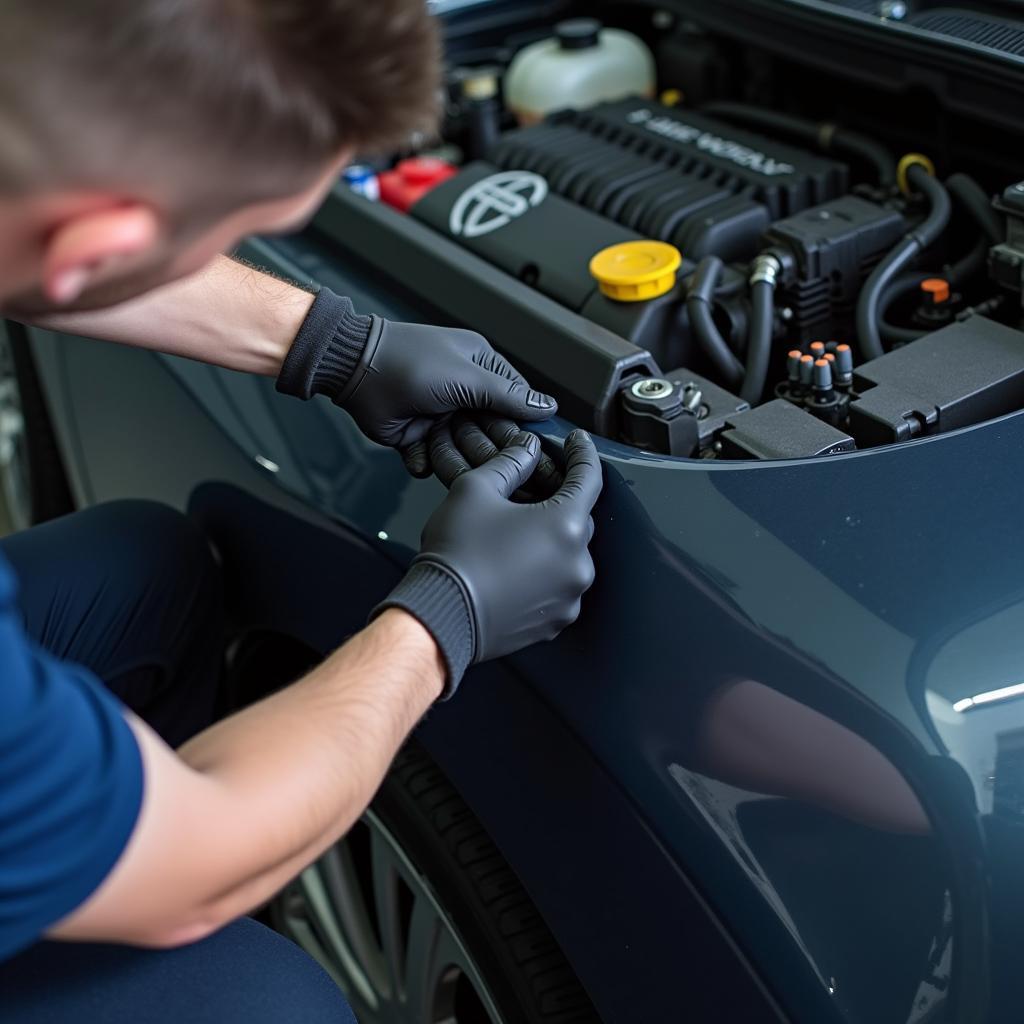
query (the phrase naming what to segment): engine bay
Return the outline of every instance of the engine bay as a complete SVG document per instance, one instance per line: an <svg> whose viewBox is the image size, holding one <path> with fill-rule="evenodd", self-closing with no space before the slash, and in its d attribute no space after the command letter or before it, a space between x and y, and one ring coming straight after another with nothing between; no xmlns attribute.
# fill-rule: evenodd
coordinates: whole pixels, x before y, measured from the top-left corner
<svg viewBox="0 0 1024 1024"><path fill-rule="evenodd" d="M607 17L491 24L488 46L450 45L444 138L350 167L319 227L336 237L374 237L368 257L432 301L441 312L481 331L558 398L567 414L601 433L648 451L706 459L805 458L873 448L940 434L1024 408L1024 183L1006 174L1005 140L963 166L948 166L950 146L902 148L873 101L854 129L820 117L818 104L758 103L728 82L729 43L668 11L631 4L611 7ZM780 83L793 75L789 63L775 65ZM613 12L626 9L620 29Z"/></svg>

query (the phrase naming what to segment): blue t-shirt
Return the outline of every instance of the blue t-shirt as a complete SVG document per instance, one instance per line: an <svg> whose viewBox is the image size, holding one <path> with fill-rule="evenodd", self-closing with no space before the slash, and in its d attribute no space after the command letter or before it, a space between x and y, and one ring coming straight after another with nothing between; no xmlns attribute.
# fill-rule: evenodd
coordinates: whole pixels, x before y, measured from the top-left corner
<svg viewBox="0 0 1024 1024"><path fill-rule="evenodd" d="M0 961L35 941L43 931L83 903L110 872L132 833L140 808L143 784L142 767L137 744L116 699L85 669L53 659L26 636L16 601L17 584L10 566L0 555Z"/></svg>

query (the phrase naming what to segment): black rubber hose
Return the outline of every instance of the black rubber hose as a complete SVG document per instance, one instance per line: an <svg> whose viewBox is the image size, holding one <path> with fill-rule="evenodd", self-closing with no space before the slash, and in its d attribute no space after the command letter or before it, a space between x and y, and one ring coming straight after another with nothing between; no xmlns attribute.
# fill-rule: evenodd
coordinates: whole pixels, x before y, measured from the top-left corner
<svg viewBox="0 0 1024 1024"><path fill-rule="evenodd" d="M856 157L873 167L880 185L889 186L895 183L896 161L883 145L864 135L826 123L821 123L741 103L722 101L702 106L701 112L743 125L781 134L826 152Z"/></svg>
<svg viewBox="0 0 1024 1024"><path fill-rule="evenodd" d="M908 168L907 177L910 186L924 195L929 205L929 211L924 221L906 235L872 271L859 296L856 314L857 333L862 354L868 360L880 357L884 352L879 331L880 316L879 311L881 297L898 275L908 267L913 260L939 236L948 224L951 208L949 196L944 187L918 163Z"/></svg>
<svg viewBox="0 0 1024 1024"><path fill-rule="evenodd" d="M937 275L933 273L918 271L910 271L898 275L885 289L880 297L878 305L879 333L881 338L890 345L897 343L904 343L915 340L923 335L923 331L897 326L887 320L888 310L896 300L908 292L919 288L922 282Z"/></svg>
<svg viewBox="0 0 1024 1024"><path fill-rule="evenodd" d="M962 287L979 273L985 265L990 246L987 238L980 238L973 248L957 261L938 272L910 272L897 279L884 294L879 305L879 332L882 339L889 344L898 342L905 343L916 340L928 332L918 329L902 327L891 323L887 318L888 310L896 299L910 290L919 288L922 282L930 278L941 277L947 279L954 288Z"/></svg>
<svg viewBox="0 0 1024 1024"><path fill-rule="evenodd" d="M869 360L880 357L884 354L880 333L880 299L890 282L913 261L922 248L915 239L904 237L876 267L863 287L858 300L856 315L857 334L864 359Z"/></svg>
<svg viewBox="0 0 1024 1024"><path fill-rule="evenodd" d="M895 325L887 319L888 310L899 297L912 290L917 290L926 279L940 277L946 279L954 289L962 287L979 273L985 265L990 246L988 239L982 236L964 256L937 272L913 271L902 274L892 282L881 297L878 311L880 336L886 343L906 343L922 337L927 331Z"/></svg>
<svg viewBox="0 0 1024 1024"><path fill-rule="evenodd" d="M979 239L972 248L958 260L937 271L917 270L909 271L901 274L890 282L881 297L879 307L881 312L885 312L897 298L907 292L920 287L921 283L931 278L945 278L953 288L963 287L982 267L989 247L986 239Z"/></svg>
<svg viewBox="0 0 1024 1024"><path fill-rule="evenodd" d="M971 217L992 245L1005 242L1005 229L991 203L991 199L972 177L962 173L955 173L946 180L945 185L949 192Z"/></svg>
<svg viewBox="0 0 1024 1024"><path fill-rule="evenodd" d="M889 343L905 343L916 340L926 332L893 324L886 319L888 310L896 299L910 290L919 288L922 282L931 277L945 277L954 288L962 288L979 274L985 266L990 246L1004 241L1005 229L991 204L990 198L972 177L958 172L946 179L945 186L950 195L983 233L968 252L940 272L934 273L916 271L902 274L893 281L880 298L878 312L880 338Z"/></svg>
<svg viewBox="0 0 1024 1024"><path fill-rule="evenodd" d="M686 306L692 330L698 342L728 386L735 387L740 381L743 374L743 367L731 350L714 323L712 315L712 299L723 265L721 260L712 255L701 260L690 280Z"/></svg>
<svg viewBox="0 0 1024 1024"><path fill-rule="evenodd" d="M895 344L906 344L918 340L929 332L919 329L903 327L893 324L886 320L883 314L879 324L880 336L891 346Z"/></svg>
<svg viewBox="0 0 1024 1024"><path fill-rule="evenodd" d="M740 396L752 406L759 403L763 393L768 370L773 332L774 303L773 299L774 289L769 281L759 280L752 284L750 294L752 304L745 373Z"/></svg>
<svg viewBox="0 0 1024 1024"><path fill-rule="evenodd" d="M962 287L983 270L986 265L989 251L991 246L988 238L982 237L977 240L975 244L966 254L946 268L943 274L930 276L946 276L954 287Z"/></svg>

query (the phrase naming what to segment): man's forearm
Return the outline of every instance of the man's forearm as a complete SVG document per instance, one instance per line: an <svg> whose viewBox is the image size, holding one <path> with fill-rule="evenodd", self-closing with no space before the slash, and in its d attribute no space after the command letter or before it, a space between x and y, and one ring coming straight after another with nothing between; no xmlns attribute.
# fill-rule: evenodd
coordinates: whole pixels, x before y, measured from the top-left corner
<svg viewBox="0 0 1024 1024"><path fill-rule="evenodd" d="M242 910L275 891L351 826L371 799L402 742L443 689L444 669L434 641L419 623L403 612L384 614L300 682L201 733L177 751L184 763L231 790L234 799L262 818L277 823L265 849L246 843L236 861L247 881L233 893Z"/></svg>
<svg viewBox="0 0 1024 1024"><path fill-rule="evenodd" d="M375 792L401 742L442 690L445 674L435 641L417 621L402 611L389 610L302 680L201 733L174 754L143 723L136 723L146 778L146 796L136 830L118 865L93 897L51 933L56 937L169 945L194 940L267 899L353 825Z"/></svg>
<svg viewBox="0 0 1024 1024"><path fill-rule="evenodd" d="M96 311L52 315L38 322L41 327L174 354L240 371L275 376L315 297L302 289L222 255L199 272L120 305Z"/></svg>

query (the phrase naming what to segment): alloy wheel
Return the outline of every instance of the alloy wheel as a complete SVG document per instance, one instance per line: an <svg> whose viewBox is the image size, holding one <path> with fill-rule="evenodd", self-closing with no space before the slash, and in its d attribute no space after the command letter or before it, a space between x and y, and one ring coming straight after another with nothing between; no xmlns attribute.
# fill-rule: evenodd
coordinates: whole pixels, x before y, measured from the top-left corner
<svg viewBox="0 0 1024 1024"><path fill-rule="evenodd" d="M438 898L376 814L369 810L351 831L283 891L272 908L275 926L318 960L344 992L361 1024L502 1024L501 1017L479 971Z"/></svg>

